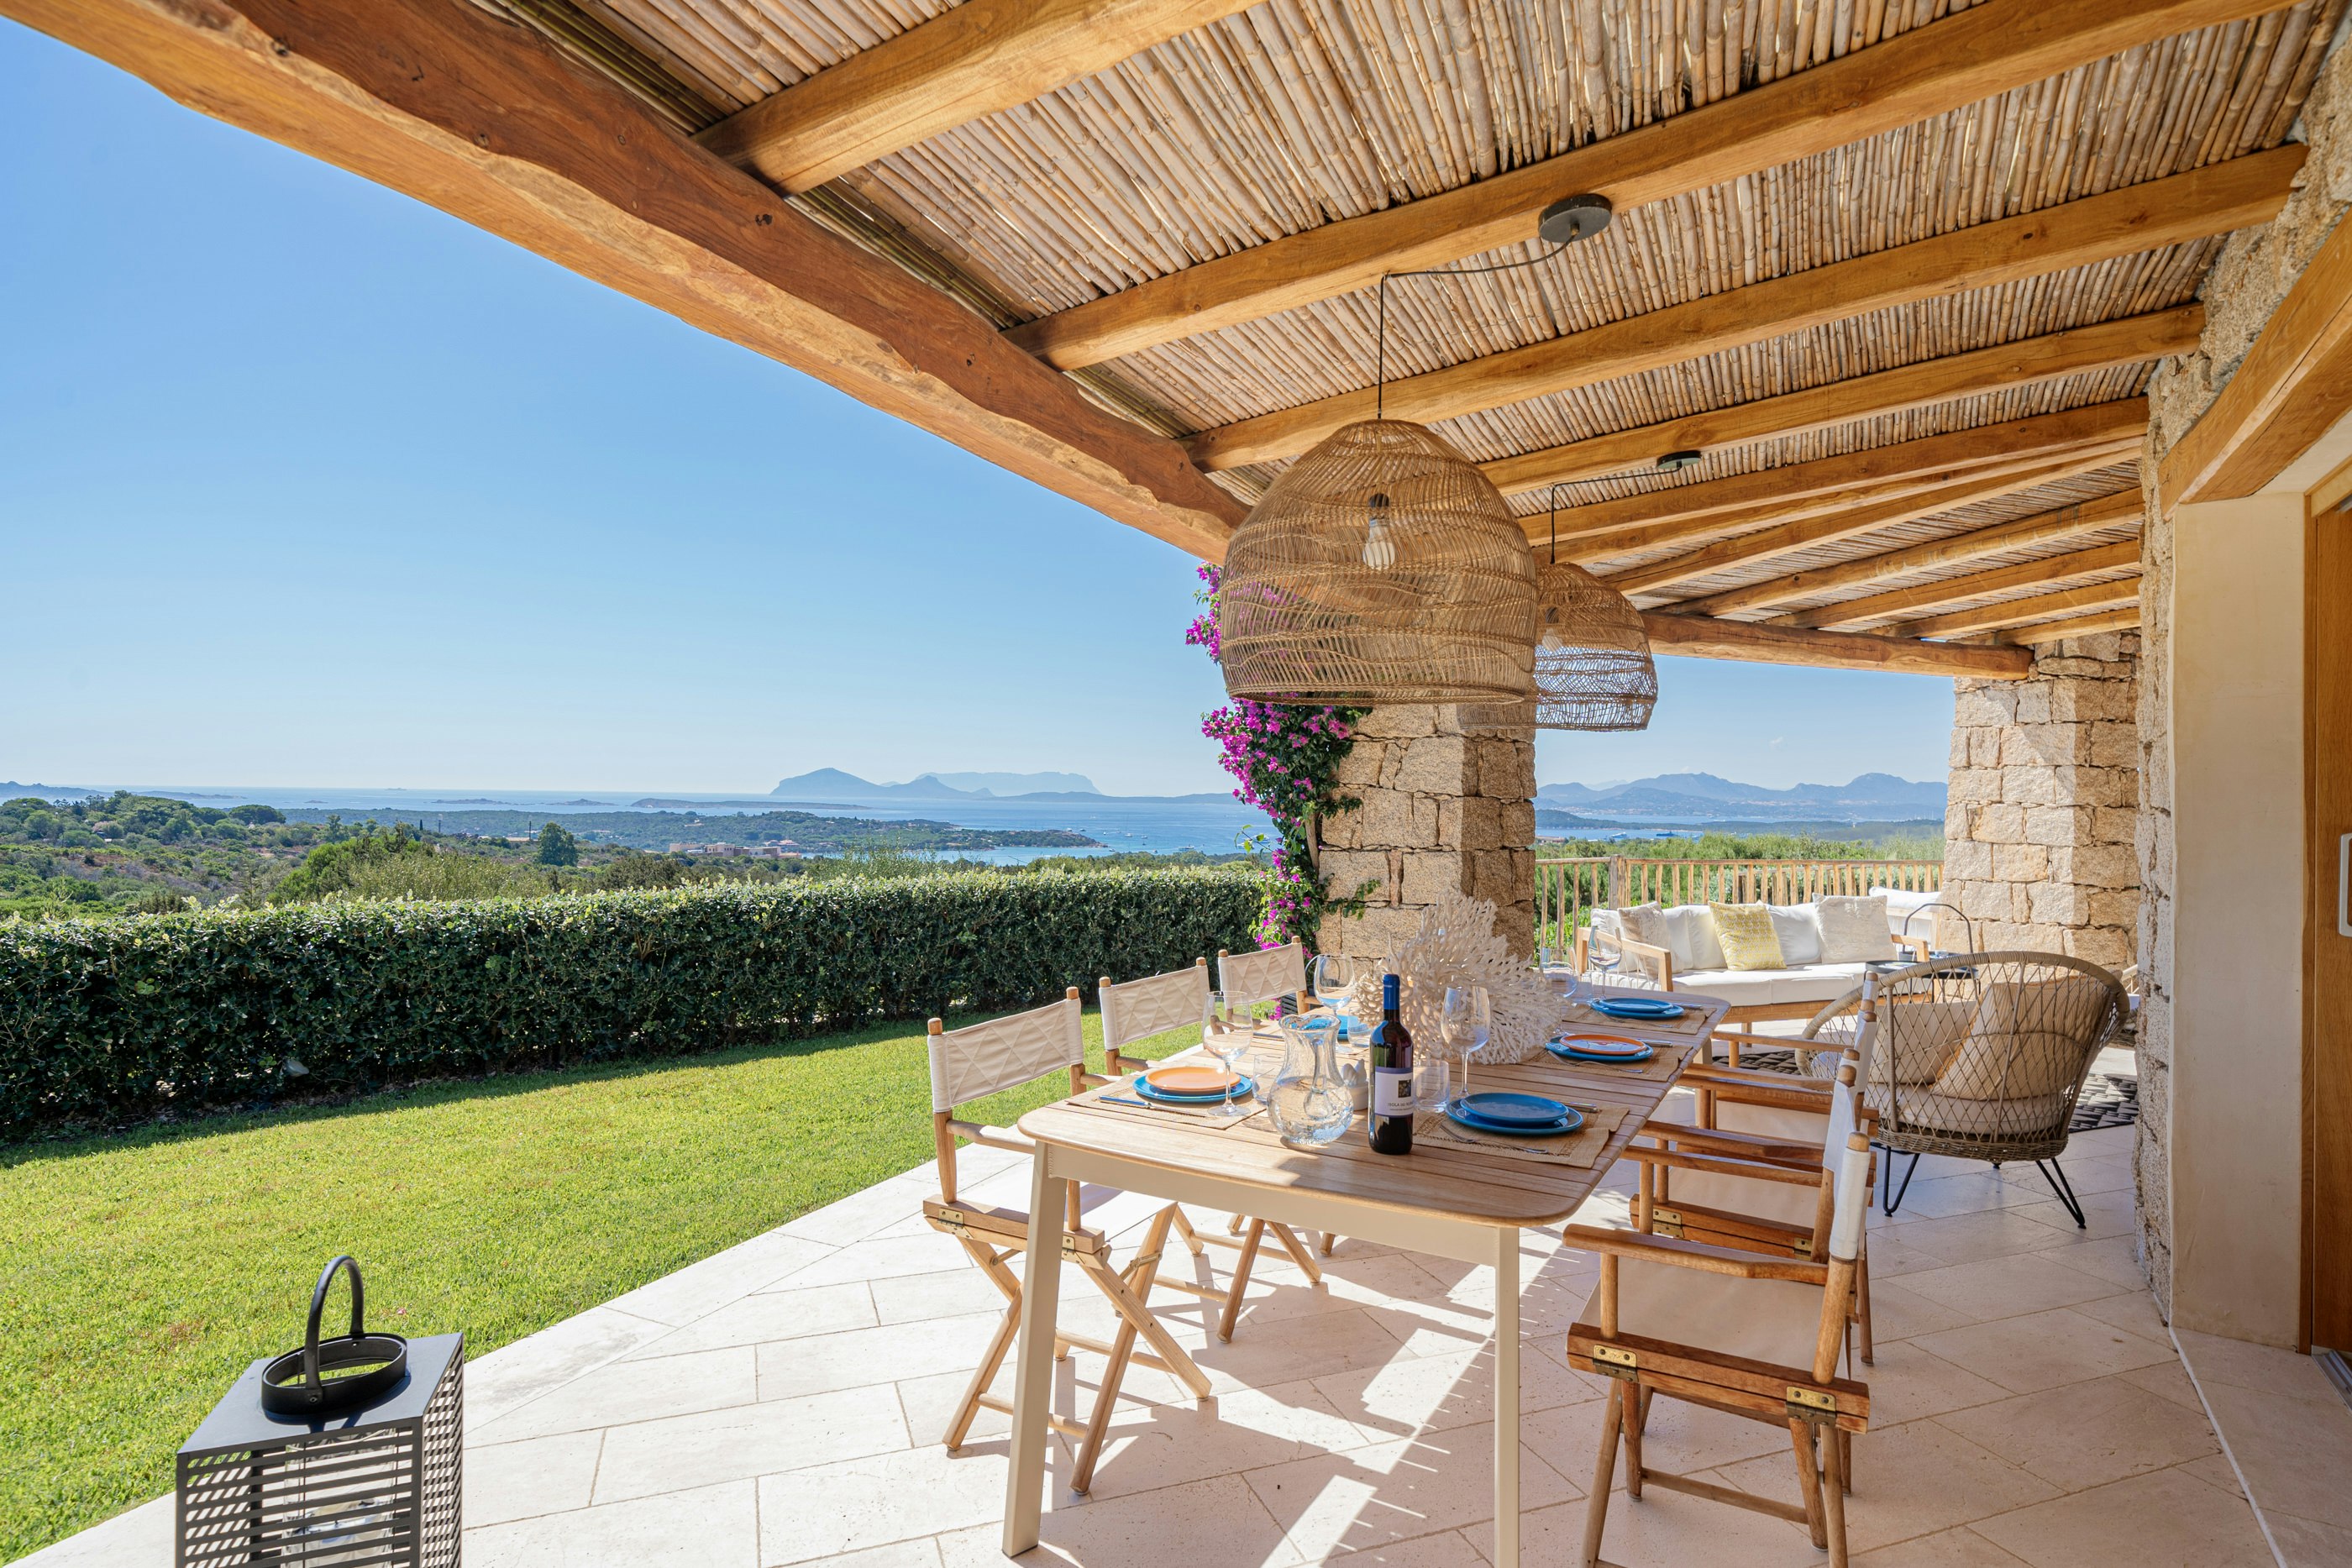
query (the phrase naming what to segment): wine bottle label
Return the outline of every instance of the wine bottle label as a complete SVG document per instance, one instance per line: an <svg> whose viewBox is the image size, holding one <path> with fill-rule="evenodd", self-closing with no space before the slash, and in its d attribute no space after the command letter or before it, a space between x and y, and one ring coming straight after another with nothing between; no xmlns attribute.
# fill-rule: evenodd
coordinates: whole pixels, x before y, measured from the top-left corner
<svg viewBox="0 0 2352 1568"><path fill-rule="evenodd" d="M1412 1073L1402 1069L1376 1068L1373 1072L1371 1113L1378 1116L1412 1115L1415 1109Z"/></svg>

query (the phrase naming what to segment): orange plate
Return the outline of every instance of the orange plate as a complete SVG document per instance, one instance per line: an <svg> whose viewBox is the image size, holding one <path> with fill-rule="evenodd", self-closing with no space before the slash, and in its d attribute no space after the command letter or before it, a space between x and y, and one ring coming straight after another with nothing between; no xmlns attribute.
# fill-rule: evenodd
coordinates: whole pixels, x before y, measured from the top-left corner
<svg viewBox="0 0 2352 1568"><path fill-rule="evenodd" d="M1220 1068L1192 1065L1160 1068L1148 1071L1141 1076L1156 1089L1170 1093L1191 1094L1222 1093L1238 1082L1238 1075Z"/></svg>
<svg viewBox="0 0 2352 1568"><path fill-rule="evenodd" d="M1559 1043L1574 1048L1599 1049L1593 1054L1616 1054L1605 1049L1611 1047L1627 1048L1622 1054L1638 1054L1648 1043L1625 1037L1587 1033L1570 1033L1556 1037Z"/></svg>

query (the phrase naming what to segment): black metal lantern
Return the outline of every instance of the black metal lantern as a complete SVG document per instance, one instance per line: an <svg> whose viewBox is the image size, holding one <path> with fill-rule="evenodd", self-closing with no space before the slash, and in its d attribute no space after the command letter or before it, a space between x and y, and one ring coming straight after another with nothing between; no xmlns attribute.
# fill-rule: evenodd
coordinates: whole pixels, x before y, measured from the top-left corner
<svg viewBox="0 0 2352 1568"><path fill-rule="evenodd" d="M175 1554L176 1568L226 1568L258 1563L348 1568L454 1568L459 1563L463 1343L461 1333L410 1340L365 1332L361 1272L352 1258L341 1255L324 1269L314 1290L302 1348L254 1362L178 1453ZM330 1289L339 1271L350 1274L352 1314L347 1336L320 1342L320 1321Z"/></svg>

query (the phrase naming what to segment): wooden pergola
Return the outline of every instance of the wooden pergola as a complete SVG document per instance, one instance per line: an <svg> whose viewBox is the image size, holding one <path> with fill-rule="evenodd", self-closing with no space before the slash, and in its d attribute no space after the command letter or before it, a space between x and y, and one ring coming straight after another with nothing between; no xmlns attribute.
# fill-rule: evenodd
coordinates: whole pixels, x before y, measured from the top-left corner
<svg viewBox="0 0 2352 1568"><path fill-rule="evenodd" d="M1486 468L1542 543L1557 494L1559 548L1633 596L1664 652L1999 678L2024 674L2036 643L2137 624L2144 387L2158 359L2198 349L2200 282L2230 234L2276 214L2303 160L2286 138L2345 0L0 0L0 11L123 67L192 107L357 172L811 375L1209 560L1281 467L1334 428L1373 413L1376 355L1388 414L1429 423ZM1607 232L1517 270L1391 281L1384 345L1375 303L1381 274L1537 257L1539 211L1588 191L1615 206Z"/></svg>

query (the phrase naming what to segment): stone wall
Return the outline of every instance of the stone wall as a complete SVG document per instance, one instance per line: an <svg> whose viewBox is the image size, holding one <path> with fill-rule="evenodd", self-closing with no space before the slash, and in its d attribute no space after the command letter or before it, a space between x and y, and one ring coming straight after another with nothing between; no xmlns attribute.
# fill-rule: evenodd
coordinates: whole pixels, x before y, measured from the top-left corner
<svg viewBox="0 0 2352 1568"><path fill-rule="evenodd" d="M1446 890L1457 889L1496 904L1498 929L1516 952L1531 951L1533 931L1534 756L1533 731L1465 733L1457 709L1448 706L1409 706L1375 709L1358 726L1358 741L1339 772L1339 787L1363 804L1320 825L1320 868L1337 894L1372 883L1369 905L1361 918L1328 918L1318 942L1323 949L1361 956L1380 956L1394 940L1417 932L1422 910Z"/></svg>
<svg viewBox="0 0 2352 1568"><path fill-rule="evenodd" d="M2135 962L2140 883L2134 851L2140 760L2136 719L2138 637L2121 633L2071 640L2041 650L2031 679L2016 682L1957 680L1946 830L1945 893L1968 925L1938 914L1937 946L2061 952L2120 970Z"/></svg>
<svg viewBox="0 0 2352 1568"><path fill-rule="evenodd" d="M2352 15L2347 15L2290 138L2308 144L2310 155L2277 219L2231 237L2200 291L2208 319L2197 352L2163 361L2147 386L2151 417L2141 472L2149 505L2143 543L2141 679L2139 684L2140 815L2136 848L2142 890L2137 950L2142 954L2143 1000L2138 1031L2139 1117L2135 1159L2145 1266L2162 1312L2171 1317L2170 1179L2169 1143L2173 1019L2170 933L2174 883L2169 609L2172 593L2173 533L2158 486L2160 460L2219 395L2276 308L2352 204L2352 49L2344 47Z"/></svg>

